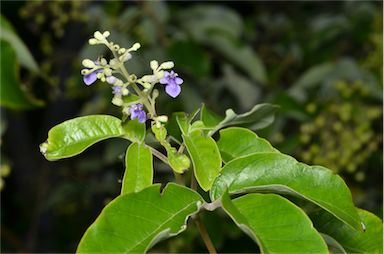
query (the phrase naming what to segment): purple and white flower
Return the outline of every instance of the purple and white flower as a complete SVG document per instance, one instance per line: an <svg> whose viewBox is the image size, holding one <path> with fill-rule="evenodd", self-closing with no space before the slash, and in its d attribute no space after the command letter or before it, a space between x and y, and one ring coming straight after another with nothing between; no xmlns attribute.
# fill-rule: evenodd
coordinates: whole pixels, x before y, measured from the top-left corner
<svg viewBox="0 0 384 254"><path fill-rule="evenodd" d="M83 79L84 83L88 86L92 84L98 79L97 77L97 73L103 72L103 69L98 69L88 74L84 75ZM98 61L93 62L98 66L99 65Z"/></svg>
<svg viewBox="0 0 384 254"><path fill-rule="evenodd" d="M178 96L180 94L181 90L181 86L179 86L183 83L183 79L179 78L177 73L176 73L172 70L171 72L165 71L164 70L164 74L163 78L160 79L160 83L166 85L165 88L166 93L172 97L174 98Z"/></svg>
<svg viewBox="0 0 384 254"><path fill-rule="evenodd" d="M143 105L141 104L135 104L130 107L130 116L131 120L133 120L137 118L140 123L144 123L146 120L146 113L143 109Z"/></svg>

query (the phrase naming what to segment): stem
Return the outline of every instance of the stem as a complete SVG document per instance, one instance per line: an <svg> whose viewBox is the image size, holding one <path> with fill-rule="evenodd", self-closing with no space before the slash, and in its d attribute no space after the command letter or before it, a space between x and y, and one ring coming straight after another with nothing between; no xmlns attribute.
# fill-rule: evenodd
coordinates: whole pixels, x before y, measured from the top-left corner
<svg viewBox="0 0 384 254"><path fill-rule="evenodd" d="M160 152L154 148L149 146L147 147L151 147L150 148L152 152L152 154L165 163L169 165L169 162L167 157Z"/></svg>
<svg viewBox="0 0 384 254"><path fill-rule="evenodd" d="M196 214L195 218L195 222L202 238L210 254L215 254L217 253L215 248L213 244L205 227L205 226L202 222L200 217L199 214Z"/></svg>

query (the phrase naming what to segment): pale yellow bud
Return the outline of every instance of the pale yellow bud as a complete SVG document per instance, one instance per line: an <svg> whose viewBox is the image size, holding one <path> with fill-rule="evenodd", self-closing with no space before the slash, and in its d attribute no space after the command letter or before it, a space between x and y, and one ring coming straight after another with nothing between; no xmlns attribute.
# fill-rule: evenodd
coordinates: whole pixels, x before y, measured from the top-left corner
<svg viewBox="0 0 384 254"><path fill-rule="evenodd" d="M153 60L150 62L150 66L152 70L156 70L158 67L158 62L155 60Z"/></svg>
<svg viewBox="0 0 384 254"><path fill-rule="evenodd" d="M174 63L172 61L169 61L162 63L159 68L160 69L170 69L174 67Z"/></svg>
<svg viewBox="0 0 384 254"><path fill-rule="evenodd" d="M93 68L95 67L95 63L89 59L85 59L82 61L82 65L87 68Z"/></svg>

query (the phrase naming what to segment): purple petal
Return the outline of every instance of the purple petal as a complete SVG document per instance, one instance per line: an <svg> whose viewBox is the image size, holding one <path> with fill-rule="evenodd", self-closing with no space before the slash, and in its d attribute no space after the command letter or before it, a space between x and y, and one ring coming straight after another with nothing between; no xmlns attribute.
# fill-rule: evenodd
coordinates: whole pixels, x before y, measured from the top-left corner
<svg viewBox="0 0 384 254"><path fill-rule="evenodd" d="M179 95L181 91L181 87L178 85L174 84L170 84L165 87L165 89L166 93L172 97L174 98L178 96Z"/></svg>
<svg viewBox="0 0 384 254"><path fill-rule="evenodd" d="M179 78L181 77L176 77L175 79L175 83L178 85L181 85L183 83L183 79Z"/></svg>
<svg viewBox="0 0 384 254"><path fill-rule="evenodd" d="M138 117L138 121L141 123L144 123L146 120L146 113L144 111L140 111L140 114L139 112L137 119Z"/></svg>
<svg viewBox="0 0 384 254"><path fill-rule="evenodd" d="M85 84L89 86L90 85L94 83L97 79L97 76L95 72L93 72L87 75L84 75L83 80Z"/></svg>

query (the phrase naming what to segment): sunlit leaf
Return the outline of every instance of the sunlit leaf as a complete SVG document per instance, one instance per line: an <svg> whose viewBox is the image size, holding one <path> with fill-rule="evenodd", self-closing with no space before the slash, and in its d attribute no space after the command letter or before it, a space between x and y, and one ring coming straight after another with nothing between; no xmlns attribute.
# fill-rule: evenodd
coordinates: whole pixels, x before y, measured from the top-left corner
<svg viewBox="0 0 384 254"><path fill-rule="evenodd" d="M177 235L186 229L186 222L189 217L197 212L204 201L197 193L188 188L171 183L169 183L160 194L160 184L154 185L145 189L140 192L119 196L105 207L97 219L88 229L81 240L77 250L78 253L145 253L152 246L161 240Z"/></svg>
<svg viewBox="0 0 384 254"><path fill-rule="evenodd" d="M258 152L278 152L269 142L264 139L259 137L253 132L248 129L236 127L230 127L220 131L220 140L217 142L223 161L227 162L236 158Z"/></svg>
<svg viewBox="0 0 384 254"><path fill-rule="evenodd" d="M196 130L191 132L187 135L183 135L183 139L193 163L194 173L197 181L203 190L208 191L211 187L214 181L219 174L221 169L221 157L216 143L211 137L203 135L203 132L200 130Z"/></svg>
<svg viewBox="0 0 384 254"><path fill-rule="evenodd" d="M115 117L107 115L93 115L89 116L79 117L64 122L52 128L48 133L48 138L46 142L40 145L40 148L47 160L56 160L73 156L83 152L85 149L98 142L109 138L123 136L125 133L121 125L121 120Z"/></svg>
<svg viewBox="0 0 384 254"><path fill-rule="evenodd" d="M127 194L133 192L138 192L145 188L150 186L153 181L153 160L151 151L149 147L144 144L132 143L128 148L126 153L125 162L125 171L122 183L122 187L121 192L122 195Z"/></svg>
<svg viewBox="0 0 384 254"><path fill-rule="evenodd" d="M295 195L308 200L328 211L341 220L357 230L361 230L361 222L353 203L351 194L344 181L330 170L319 166L309 166L298 162L291 157L280 153L255 153L231 161L223 167L221 174L217 179L213 185L210 194L212 200L218 199L228 188L229 193L240 193L256 191L264 191Z"/></svg>

